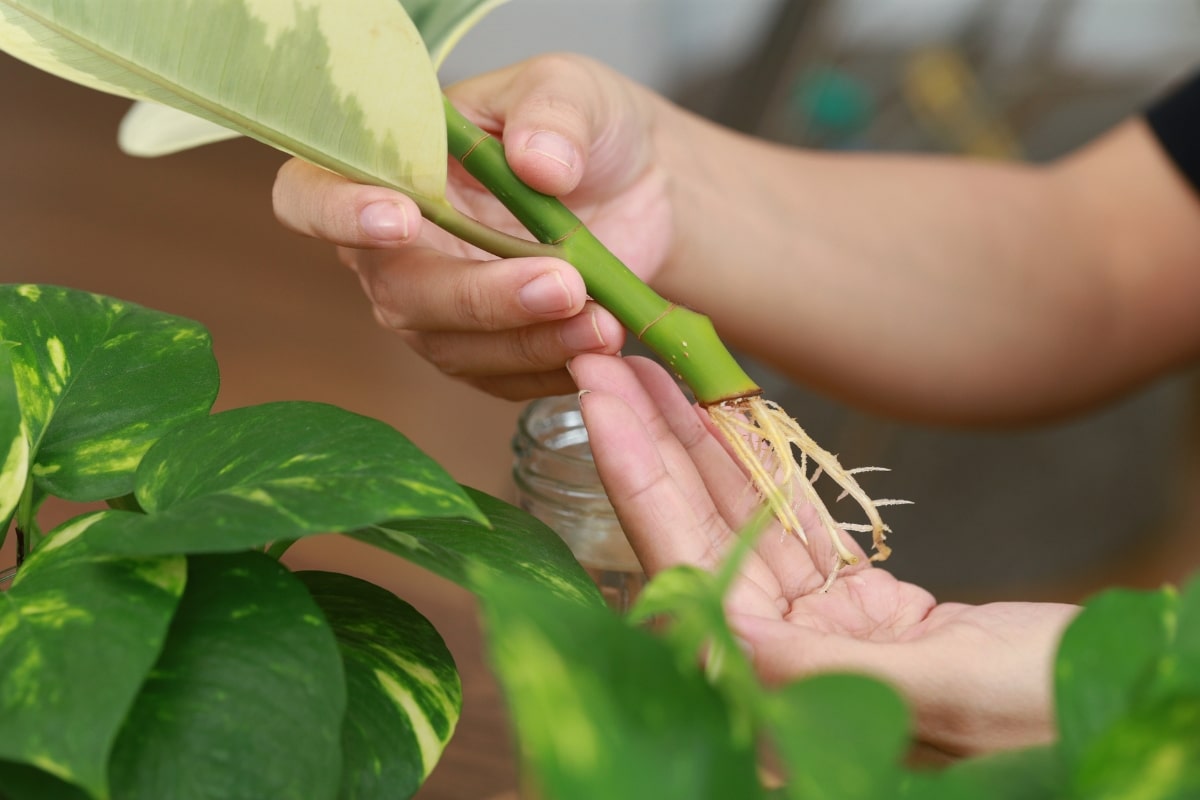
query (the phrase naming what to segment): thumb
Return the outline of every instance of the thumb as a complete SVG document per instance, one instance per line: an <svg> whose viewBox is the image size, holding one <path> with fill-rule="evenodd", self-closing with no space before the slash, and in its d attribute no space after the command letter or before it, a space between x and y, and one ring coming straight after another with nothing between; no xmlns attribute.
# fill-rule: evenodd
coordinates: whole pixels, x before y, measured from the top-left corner
<svg viewBox="0 0 1200 800"><path fill-rule="evenodd" d="M556 196L571 194L585 183L599 193L615 194L634 182L649 167L652 157L649 130L653 113L650 93L600 64L584 57L563 54L543 56L457 84L446 91L457 108L488 132L502 136L507 160L519 177L536 190Z"/></svg>

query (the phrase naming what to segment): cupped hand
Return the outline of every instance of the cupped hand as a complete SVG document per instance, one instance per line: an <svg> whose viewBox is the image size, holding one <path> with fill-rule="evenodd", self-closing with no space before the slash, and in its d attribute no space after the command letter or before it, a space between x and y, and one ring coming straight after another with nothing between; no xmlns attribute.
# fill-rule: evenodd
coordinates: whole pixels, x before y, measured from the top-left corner
<svg viewBox="0 0 1200 800"><path fill-rule="evenodd" d="M493 394L514 399L572 391L573 385L563 366L570 357L585 352L617 353L625 333L615 318L588 299L582 278L568 263L552 258L495 259L424 221L412 199L383 188L358 185L294 158L281 168L273 191L276 216L287 228L338 244L340 260L356 272L381 324L403 336L416 351L447 374L461 378ZM672 223L666 183L654 153L657 97L594 62L576 56L546 56L457 84L446 93L461 111L488 132L502 138L507 159L518 175L534 189L561 197L628 266L648 281L660 267L671 244ZM455 162L451 161L447 196L458 209L494 228L529 238L507 211Z"/></svg>
<svg viewBox="0 0 1200 800"><path fill-rule="evenodd" d="M1061 604L997 603L977 606L937 602L929 592L863 560L841 572L827 592L820 591L834 558L823 536L810 536L811 546L771 530L763 533L725 601L731 628L745 644L761 677L774 684L823 670L867 673L890 683L908 699L916 715L918 740L944 753L960 755L1043 742L1051 738L1051 667L1057 641L1077 608ZM679 563L712 569L720 562L757 502L743 474L705 422L704 412L691 405L663 369L648 360L584 354L571 362L597 467L629 540L649 575ZM800 518L816 531L812 514Z"/></svg>

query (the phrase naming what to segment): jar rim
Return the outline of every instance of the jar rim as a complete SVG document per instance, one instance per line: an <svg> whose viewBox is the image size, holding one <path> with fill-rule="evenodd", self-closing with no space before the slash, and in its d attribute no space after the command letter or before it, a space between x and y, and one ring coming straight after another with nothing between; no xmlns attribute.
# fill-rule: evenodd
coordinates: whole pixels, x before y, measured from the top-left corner
<svg viewBox="0 0 1200 800"><path fill-rule="evenodd" d="M552 453L555 457L571 463L582 465L594 465L594 459L589 455L585 456L559 449L544 447L531 429L531 424L535 418L556 404L564 406L556 410L552 417L565 412L581 413L577 394L549 396L538 398L526 404L518 417L516 437ZM580 428L587 437L586 427L581 425Z"/></svg>

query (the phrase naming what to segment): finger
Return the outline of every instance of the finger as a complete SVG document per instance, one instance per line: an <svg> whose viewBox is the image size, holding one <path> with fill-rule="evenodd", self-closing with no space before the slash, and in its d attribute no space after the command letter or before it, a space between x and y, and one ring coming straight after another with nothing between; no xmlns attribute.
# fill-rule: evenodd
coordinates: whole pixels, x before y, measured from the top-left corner
<svg viewBox="0 0 1200 800"><path fill-rule="evenodd" d="M735 529L743 525L758 502L745 475L722 442L715 438L710 428L703 420L705 412L691 404L665 369L649 359L632 357L627 362L652 401L660 409L672 432L688 452L703 478L718 508L731 527Z"/></svg>
<svg viewBox="0 0 1200 800"><path fill-rule="evenodd" d="M630 359L632 367L673 426L675 434L692 455L718 507L733 531L741 530L762 505L763 501L721 433L711 423L706 412L686 403L674 381L662 367L646 359ZM780 588L779 610L786 611L788 598L823 585L829 566L835 563L833 550L822 536L822 529L814 509L804 503L796 508L806 531L814 532L807 545L797 536L784 533L781 526L774 523L759 535L755 548L763 563L767 565Z"/></svg>
<svg viewBox="0 0 1200 800"><path fill-rule="evenodd" d="M643 421L620 395L603 389L584 389L579 398L597 468L626 534L645 569L650 575L681 562L711 569L719 564L721 554L712 547L713 536L704 532L705 527L721 523L715 513L708 513L704 501L694 502L680 486L697 479L691 467L664 443L656 440ZM591 383L587 369L572 367L577 379L585 386Z"/></svg>
<svg viewBox="0 0 1200 800"><path fill-rule="evenodd" d="M387 326L401 330L440 332L502 331L577 316L583 309L587 299L585 284L577 271L564 261L541 257L479 261L445 254L432 248L414 247L398 251L357 251L353 263L365 291Z"/></svg>
<svg viewBox="0 0 1200 800"><path fill-rule="evenodd" d="M598 469L623 529L646 572L652 575L674 565L687 564L711 570L718 566L725 553L713 543L727 539L727 534L712 530L724 524L713 507L694 491L700 482L685 452L676 443L656 442L638 414L617 394L597 390L581 394L580 401ZM730 591L728 601L751 613L779 615L773 597L743 571ZM589 368L584 366L582 382L589 382Z"/></svg>
<svg viewBox="0 0 1200 800"><path fill-rule="evenodd" d="M700 475L709 496L726 523L727 537L731 538L744 527L761 502L751 482L707 422L707 414L684 396L676 382L663 367L649 359L632 357L625 360L670 428L672 434L685 449ZM798 570L812 574L813 566L807 551L797 539L781 537L775 529L759 533L755 556L747 559L742 572L772 597L781 614L790 606L783 578ZM728 546L728 539L717 543L721 547Z"/></svg>
<svg viewBox="0 0 1200 800"><path fill-rule="evenodd" d="M358 248L393 247L413 241L421 231L423 220L415 202L400 193L384 188L358 184L294 157L286 162L277 173L272 193L275 216L285 227L300 234L326 240L342 246Z"/></svg>
<svg viewBox="0 0 1200 800"><path fill-rule="evenodd" d="M619 191L645 172L651 160L649 103L639 89L599 63L574 55L545 55L450 87L447 92L458 108L494 135L502 132L507 161L524 181L537 190L556 196L574 192L586 172L590 181L601 183L610 191Z"/></svg>
<svg viewBox="0 0 1200 800"><path fill-rule="evenodd" d="M547 323L497 332L427 332L398 331L415 351L450 376L470 379L544 372L562 369L568 360L582 353L617 353L623 342L624 330L608 312L589 301L579 315L564 321Z"/></svg>

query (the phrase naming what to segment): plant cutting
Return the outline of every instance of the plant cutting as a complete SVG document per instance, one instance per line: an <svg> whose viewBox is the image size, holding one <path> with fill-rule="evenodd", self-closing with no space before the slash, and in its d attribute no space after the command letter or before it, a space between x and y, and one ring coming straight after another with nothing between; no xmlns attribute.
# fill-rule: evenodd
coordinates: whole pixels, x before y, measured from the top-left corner
<svg viewBox="0 0 1200 800"><path fill-rule="evenodd" d="M152 156L235 135L247 135L356 181L386 186L412 197L427 220L469 243L498 256L548 255L566 259L582 273L590 295L611 312L686 382L728 441L763 498L787 530L807 541L807 534L792 509L798 496L814 506L837 557L827 576L858 559L841 541L841 528L870 531L876 560L887 558L886 528L877 507L897 501L873 501L836 457L815 443L783 409L761 397L761 390L739 366L705 316L660 297L632 273L562 204L523 185L506 165L500 144L445 103L437 82L436 66L471 23L498 4L494 1L358 0L350 14L344 4L317 0L227 0L216 6L181 0L153 4L124 0L98 9L46 0L4 0L0 5L0 47L40 68L96 89L143 101L126 122L121 140L128 151ZM485 226L457 211L445 198L447 155L454 157L513 213L537 241L511 236ZM836 483L866 512L867 523L838 525L812 484L823 474Z"/></svg>

